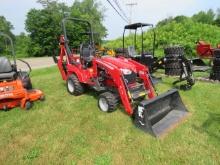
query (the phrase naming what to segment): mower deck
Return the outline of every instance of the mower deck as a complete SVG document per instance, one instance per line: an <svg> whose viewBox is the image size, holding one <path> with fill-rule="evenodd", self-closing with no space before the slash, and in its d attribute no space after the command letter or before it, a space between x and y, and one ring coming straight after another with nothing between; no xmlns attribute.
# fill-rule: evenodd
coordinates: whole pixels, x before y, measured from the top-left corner
<svg viewBox="0 0 220 165"><path fill-rule="evenodd" d="M43 100L44 99L44 95L42 91L35 89L28 90L23 87L21 80L14 80L16 81L6 82L1 82L0 85L0 109L5 110L6 110L19 106L23 109L30 109L31 107L32 102L39 100Z"/></svg>

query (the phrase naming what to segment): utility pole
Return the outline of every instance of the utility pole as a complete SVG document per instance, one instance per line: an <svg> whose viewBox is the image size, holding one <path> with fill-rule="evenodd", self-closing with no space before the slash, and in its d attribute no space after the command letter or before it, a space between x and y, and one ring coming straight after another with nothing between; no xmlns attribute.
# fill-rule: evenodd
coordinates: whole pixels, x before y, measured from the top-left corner
<svg viewBox="0 0 220 165"><path fill-rule="evenodd" d="M133 10L132 12L133 7L137 5L137 3L129 3L125 4L130 8L130 13L129 24L133 23L132 22L132 14Z"/></svg>

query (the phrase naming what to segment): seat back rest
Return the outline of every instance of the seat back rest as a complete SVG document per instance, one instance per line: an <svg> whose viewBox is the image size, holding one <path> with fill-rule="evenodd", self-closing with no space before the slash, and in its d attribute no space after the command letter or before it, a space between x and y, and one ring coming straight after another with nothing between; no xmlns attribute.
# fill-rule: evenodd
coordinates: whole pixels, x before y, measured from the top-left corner
<svg viewBox="0 0 220 165"><path fill-rule="evenodd" d="M85 44L81 44L80 47L80 54L81 58L87 62L91 62L93 57L94 57L95 52L94 48L90 45Z"/></svg>
<svg viewBox="0 0 220 165"><path fill-rule="evenodd" d="M0 73L8 73L13 71L11 64L8 58L4 57L0 57Z"/></svg>
<svg viewBox="0 0 220 165"><path fill-rule="evenodd" d="M128 49L128 53L130 57L133 57L138 54L136 52L134 46L129 46Z"/></svg>

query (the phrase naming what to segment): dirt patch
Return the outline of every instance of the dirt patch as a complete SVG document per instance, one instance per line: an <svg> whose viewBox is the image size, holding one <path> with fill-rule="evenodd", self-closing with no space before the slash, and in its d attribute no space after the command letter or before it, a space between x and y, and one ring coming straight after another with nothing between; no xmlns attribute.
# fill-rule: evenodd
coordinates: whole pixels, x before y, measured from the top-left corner
<svg viewBox="0 0 220 165"><path fill-rule="evenodd" d="M28 62L32 69L35 69L44 68L56 65L53 60L52 57L39 57L35 58L31 58L21 59L23 60L27 62ZM28 66L22 62L17 60L17 68L23 70L28 70Z"/></svg>

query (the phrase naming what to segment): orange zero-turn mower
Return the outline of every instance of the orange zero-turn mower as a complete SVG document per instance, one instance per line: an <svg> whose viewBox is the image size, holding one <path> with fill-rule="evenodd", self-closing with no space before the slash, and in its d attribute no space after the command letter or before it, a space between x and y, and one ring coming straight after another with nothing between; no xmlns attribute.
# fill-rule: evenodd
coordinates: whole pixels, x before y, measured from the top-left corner
<svg viewBox="0 0 220 165"><path fill-rule="evenodd" d="M32 84L29 75L29 73L24 71L18 71L17 68L15 54L12 39L7 35L0 32L0 36L3 38L6 38L7 42L10 43L11 49L12 59L5 56L0 56L0 110L6 110L19 106L24 109L29 109L32 107L32 103L35 101L40 100L44 100L44 95L42 91L35 89L32 88ZM22 60L19 60L25 63L25 64L29 67L30 73L31 69L30 65L26 62ZM10 60L14 62L11 64ZM7 55L6 51L5 52Z"/></svg>

